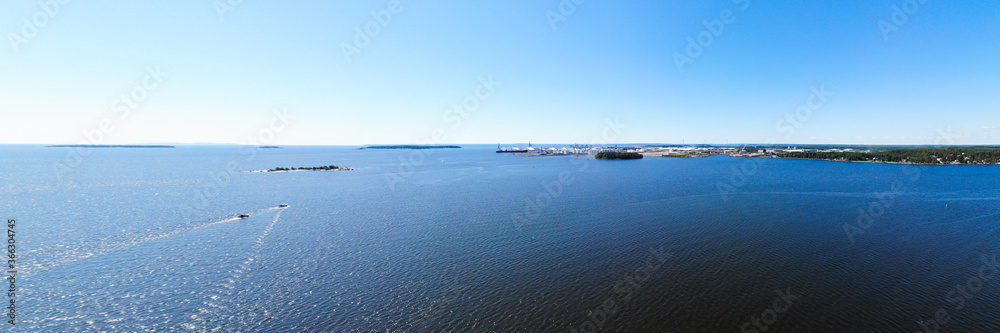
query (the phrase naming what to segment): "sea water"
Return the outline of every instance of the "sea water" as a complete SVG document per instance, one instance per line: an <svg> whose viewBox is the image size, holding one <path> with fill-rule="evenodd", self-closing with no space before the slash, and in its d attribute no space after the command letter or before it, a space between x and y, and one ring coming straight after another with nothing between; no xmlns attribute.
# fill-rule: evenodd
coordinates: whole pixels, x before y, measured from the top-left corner
<svg viewBox="0 0 1000 333"><path fill-rule="evenodd" d="M710 332L904 332L929 331L1000 332L1000 275L986 263L1000 252L1000 166L914 166L779 159L650 157L628 161L600 161L585 157L523 157L495 153L489 145L438 150L359 150L352 147L289 146L278 149L248 149L235 146L181 146L171 149L94 149L82 154L71 149L21 146L0 146L0 217L16 220L17 263L16 332L102 331L439 332ZM332 165L354 168L350 171L251 173L246 170Z"/></svg>

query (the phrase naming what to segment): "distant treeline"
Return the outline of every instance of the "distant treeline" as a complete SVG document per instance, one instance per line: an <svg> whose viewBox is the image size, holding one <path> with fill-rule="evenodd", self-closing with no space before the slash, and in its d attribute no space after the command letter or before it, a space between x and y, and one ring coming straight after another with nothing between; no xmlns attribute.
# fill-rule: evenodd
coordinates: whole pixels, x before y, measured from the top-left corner
<svg viewBox="0 0 1000 333"><path fill-rule="evenodd" d="M388 146L368 146L360 148L362 149L451 149L462 148L459 146L442 146L420 145L390 145Z"/></svg>
<svg viewBox="0 0 1000 333"><path fill-rule="evenodd" d="M642 159L643 155L636 153L612 152L601 152L596 154L595 158L605 160L621 160Z"/></svg>
<svg viewBox="0 0 1000 333"><path fill-rule="evenodd" d="M995 164L1000 163L1000 147L946 147L942 148L915 148L895 149L873 152L791 152L779 154L778 157L861 162L861 161L872 162L927 164Z"/></svg>

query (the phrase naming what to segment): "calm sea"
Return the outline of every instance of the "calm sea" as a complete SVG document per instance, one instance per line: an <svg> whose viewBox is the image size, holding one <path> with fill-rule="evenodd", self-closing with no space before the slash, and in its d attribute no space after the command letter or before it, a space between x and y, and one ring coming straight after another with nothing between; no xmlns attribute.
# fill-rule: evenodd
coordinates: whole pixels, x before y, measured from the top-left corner
<svg viewBox="0 0 1000 333"><path fill-rule="evenodd" d="M96 149L79 159L69 149L3 145L0 149L0 218L16 220L17 263L16 332L106 331L341 332L771 332L920 332L1000 332L1000 276L990 259L1000 253L1000 166L913 166L774 159L712 158L649 158L631 161L600 161L562 157L517 157L494 153L491 145L432 151L382 150L303 146L243 151L231 146L181 146L175 149ZM336 164L357 170L332 172L253 173L246 170Z"/></svg>

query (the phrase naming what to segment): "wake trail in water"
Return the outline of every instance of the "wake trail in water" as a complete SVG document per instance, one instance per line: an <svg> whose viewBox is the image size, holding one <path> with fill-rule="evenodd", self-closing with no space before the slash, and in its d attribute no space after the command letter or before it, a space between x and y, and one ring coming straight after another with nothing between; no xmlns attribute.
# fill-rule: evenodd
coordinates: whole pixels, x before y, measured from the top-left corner
<svg viewBox="0 0 1000 333"><path fill-rule="evenodd" d="M174 236L183 233L208 227L240 220L238 213L230 216L191 221L106 237L77 244L60 244L25 252L29 259L22 270L28 273L38 273L88 258L112 253L145 243ZM253 214L278 209L280 207L270 207L240 214Z"/></svg>
<svg viewBox="0 0 1000 333"><path fill-rule="evenodd" d="M228 278L214 290L205 297L204 307L198 309L196 314L190 316L193 322L180 325L184 329L195 331L206 330L205 326L211 321L222 323L233 322L232 319L236 317L239 310L239 305L233 302L233 295L237 294L236 288L243 277L249 274L254 267L253 263L261 257L263 247L266 239L274 229L284 209L282 208L275 216L272 221L255 240L254 245L247 257L236 269L231 270ZM222 329L221 325L209 330L213 331Z"/></svg>

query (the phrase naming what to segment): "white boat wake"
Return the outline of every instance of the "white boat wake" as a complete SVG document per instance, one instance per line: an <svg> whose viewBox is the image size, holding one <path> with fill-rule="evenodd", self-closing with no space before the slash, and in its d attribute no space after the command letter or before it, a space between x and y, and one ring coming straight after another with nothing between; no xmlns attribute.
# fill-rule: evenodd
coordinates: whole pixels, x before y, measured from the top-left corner
<svg viewBox="0 0 1000 333"><path fill-rule="evenodd" d="M25 275L35 274L79 261L84 259L116 252L145 243L174 236L182 233L240 220L240 215L248 215L283 208L275 207L270 207L245 213L235 214L225 217L221 217L204 220L198 220L122 234L110 236L77 244L59 244L29 251L23 255L26 259L21 270Z"/></svg>
<svg viewBox="0 0 1000 333"><path fill-rule="evenodd" d="M236 289L242 278L250 273L254 267L254 262L261 257L266 238L272 233L285 207L279 207L280 211L276 214L271 222L256 239L253 247L245 260L235 269L230 271L229 277L214 290L205 297L204 306L198 309L196 314L189 317L193 322L181 324L179 328L195 331L215 331L221 329L221 325L210 329L205 327L213 323L231 323L233 318L237 316L237 310L235 305L231 305L233 295L239 293Z"/></svg>

